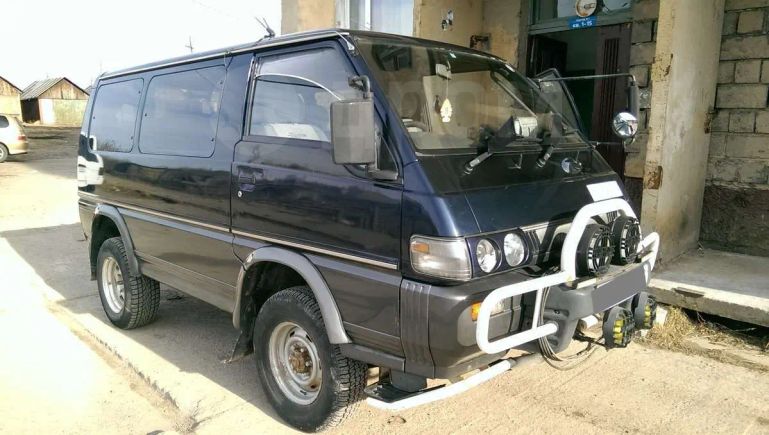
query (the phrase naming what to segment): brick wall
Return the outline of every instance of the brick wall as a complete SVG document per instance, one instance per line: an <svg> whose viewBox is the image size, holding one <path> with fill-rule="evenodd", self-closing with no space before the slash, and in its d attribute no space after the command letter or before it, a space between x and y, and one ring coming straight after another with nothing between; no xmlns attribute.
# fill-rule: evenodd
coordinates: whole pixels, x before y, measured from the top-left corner
<svg viewBox="0 0 769 435"><path fill-rule="evenodd" d="M630 64L630 73L635 76L641 90L639 121L639 131L634 142L626 148L627 152L625 166L625 185L635 209L640 215L643 186L643 177L647 143L649 135L648 126L652 86L650 78L650 72L656 49L656 38L657 20L659 12L659 0L637 0L633 5L632 13L633 17L631 39Z"/></svg>
<svg viewBox="0 0 769 435"><path fill-rule="evenodd" d="M701 236L703 244L750 254L769 255L769 144L769 109L767 105L769 86L769 0L726 0L715 107L711 125L711 137Z"/></svg>

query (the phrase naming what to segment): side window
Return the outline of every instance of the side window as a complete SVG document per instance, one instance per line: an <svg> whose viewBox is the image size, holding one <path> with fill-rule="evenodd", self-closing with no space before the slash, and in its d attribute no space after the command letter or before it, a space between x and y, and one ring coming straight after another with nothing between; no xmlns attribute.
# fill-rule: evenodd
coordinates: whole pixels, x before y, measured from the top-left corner
<svg viewBox="0 0 769 435"><path fill-rule="evenodd" d="M349 86L348 79L354 74L341 53L331 48L324 48L262 58L253 92L250 126L250 135L254 135L301 139L330 142L330 104L338 99L360 98L359 92Z"/></svg>
<svg viewBox="0 0 769 435"><path fill-rule="evenodd" d="M4 116L0 115L0 128L5 128L9 127L9 122L6 116Z"/></svg>
<svg viewBox="0 0 769 435"><path fill-rule="evenodd" d="M96 98L93 107L89 134L95 136L97 141L97 150L102 151L108 151L129 152L133 147L134 131L138 107L143 86L143 79L135 79L122 82L102 85L97 89Z"/></svg>
<svg viewBox="0 0 769 435"><path fill-rule="evenodd" d="M151 79L147 92L139 140L139 148L142 153L199 157L208 157L213 154L218 118L225 75L225 67L217 66L156 76Z"/></svg>

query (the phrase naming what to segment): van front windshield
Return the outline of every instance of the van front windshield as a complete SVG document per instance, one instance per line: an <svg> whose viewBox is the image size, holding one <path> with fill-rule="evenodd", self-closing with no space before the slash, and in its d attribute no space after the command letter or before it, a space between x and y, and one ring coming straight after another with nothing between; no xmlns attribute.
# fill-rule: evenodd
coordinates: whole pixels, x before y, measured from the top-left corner
<svg viewBox="0 0 769 435"><path fill-rule="evenodd" d="M495 148L529 146L535 141L547 136L559 136L557 145L584 144L574 124L556 114L535 86L502 61L482 54L438 45L424 45L406 40L364 36L356 38L357 46L409 133L417 151L424 154L471 153L487 146L488 137L495 137ZM555 115L559 122L552 122Z"/></svg>

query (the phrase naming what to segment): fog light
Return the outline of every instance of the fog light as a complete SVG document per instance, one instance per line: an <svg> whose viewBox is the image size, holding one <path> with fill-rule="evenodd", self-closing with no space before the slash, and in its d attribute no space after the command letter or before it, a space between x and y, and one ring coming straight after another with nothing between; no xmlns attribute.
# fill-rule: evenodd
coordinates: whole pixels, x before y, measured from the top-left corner
<svg viewBox="0 0 769 435"><path fill-rule="evenodd" d="M605 226L596 224L590 224L586 228L582 238L578 245L576 259L576 268L580 276L591 275L599 275L607 272L614 252L611 240L611 234L609 228Z"/></svg>
<svg viewBox="0 0 769 435"><path fill-rule="evenodd" d="M613 264L626 265L635 262L638 254L638 248L641 241L641 231L639 223L637 219L629 216L619 216L612 224L611 232L612 234L612 242L614 246Z"/></svg>
<svg viewBox="0 0 769 435"><path fill-rule="evenodd" d="M605 318L603 326L603 336L606 348L622 347L626 347L629 343L635 330L635 321L631 312L623 307L616 306L611 308Z"/></svg>
<svg viewBox="0 0 769 435"><path fill-rule="evenodd" d="M656 300L646 292L641 292L634 297L632 306L636 329L652 329L656 317L656 309L657 307Z"/></svg>

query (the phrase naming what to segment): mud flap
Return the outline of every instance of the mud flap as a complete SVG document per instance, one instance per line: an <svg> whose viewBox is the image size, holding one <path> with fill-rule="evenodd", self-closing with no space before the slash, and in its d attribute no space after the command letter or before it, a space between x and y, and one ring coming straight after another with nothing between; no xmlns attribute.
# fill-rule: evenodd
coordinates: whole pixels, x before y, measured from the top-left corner
<svg viewBox="0 0 769 435"><path fill-rule="evenodd" d="M252 334L241 331L232 351L230 357L223 362L227 364L240 360L254 352L253 347L253 341Z"/></svg>

